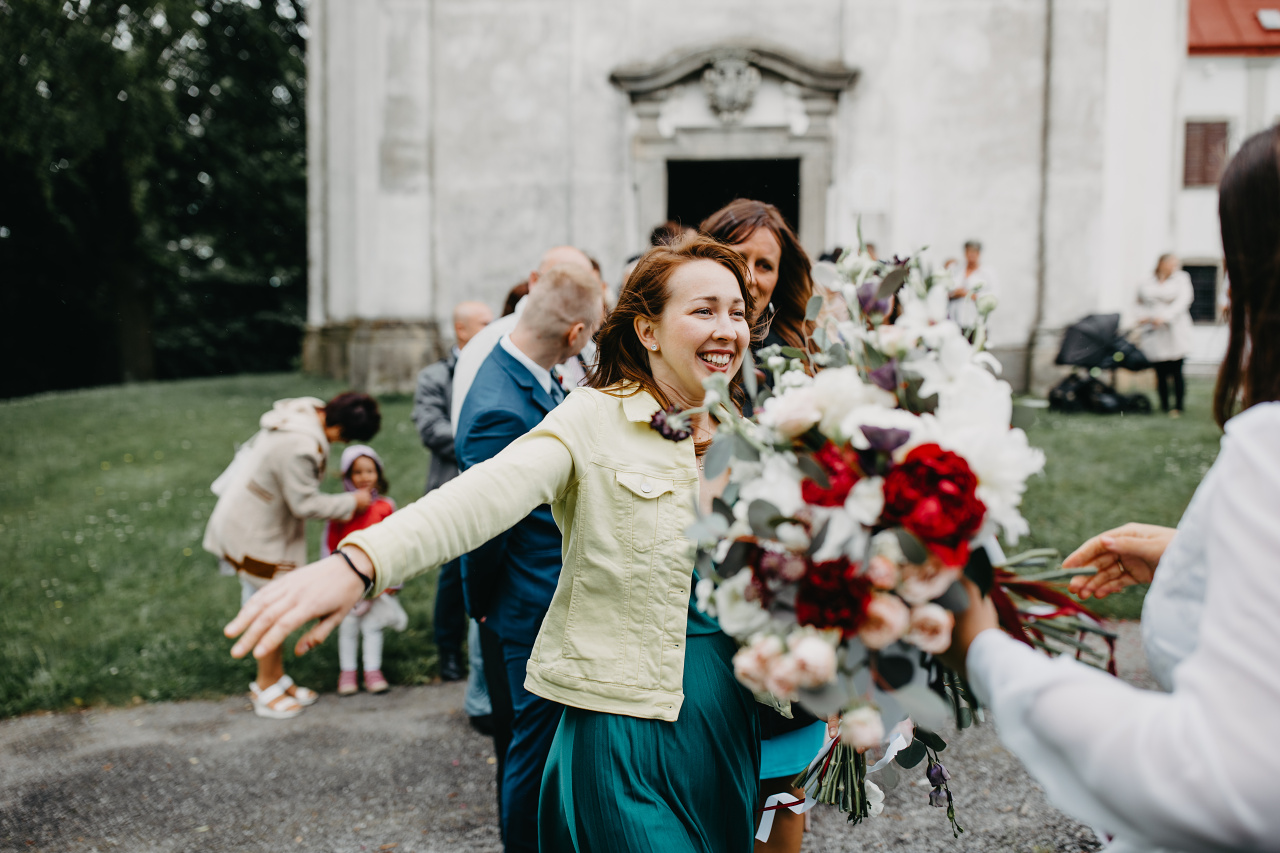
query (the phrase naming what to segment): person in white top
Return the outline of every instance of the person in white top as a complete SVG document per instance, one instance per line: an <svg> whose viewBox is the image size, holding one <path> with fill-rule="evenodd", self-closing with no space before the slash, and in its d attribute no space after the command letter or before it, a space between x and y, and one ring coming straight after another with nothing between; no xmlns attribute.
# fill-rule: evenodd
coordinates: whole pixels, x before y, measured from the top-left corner
<svg viewBox="0 0 1280 853"><path fill-rule="evenodd" d="M454 368L451 407L451 421L455 434L457 428L462 407L475 376L499 340L514 329L526 303L526 296L516 306L514 313L495 320L475 335L461 352ZM531 290L536 287L538 282L551 268L562 264L583 267L594 272L591 262L586 254L573 246L558 246L549 250L543 255L538 268L529 274L528 285Z"/></svg>
<svg viewBox="0 0 1280 853"><path fill-rule="evenodd" d="M1183 376L1183 360L1189 355L1192 344L1193 325L1190 310L1194 297L1194 291L1189 274L1179 268L1179 259L1170 252L1159 257L1153 276L1139 286L1134 320L1142 332L1140 349L1154 365L1162 410L1172 417L1178 417L1183 407L1185 388ZM1169 385L1173 389L1174 405L1169 407Z"/></svg>
<svg viewBox="0 0 1280 853"><path fill-rule="evenodd" d="M967 332L975 328L979 318L978 297L984 295L996 296L996 280L992 270L981 263L982 245L976 238L964 242L964 265L948 266L954 280L948 311L949 317Z"/></svg>
<svg viewBox="0 0 1280 853"><path fill-rule="evenodd" d="M1230 340L1215 392L1214 413L1225 431L1220 454L1175 530L1132 524L1090 539L1063 563L1068 567L1092 566L1097 574L1074 579L1072 587L1082 598L1101 597L1135 583L1152 582L1143 610L1143 640L1154 675L1167 692L1140 690L1068 658L1049 659L996 629L995 608L969 584L971 607L958 618L951 655L965 666L976 696L992 709L1000 735L1059 807L1113 838L1109 851L1187 850L1280 851L1280 813L1274 795L1280 743L1273 730L1280 713L1280 661L1275 652L1280 596L1280 293L1280 270L1274 258L1280 241L1280 127L1248 139L1226 169L1219 192L1222 235L1232 286Z"/></svg>

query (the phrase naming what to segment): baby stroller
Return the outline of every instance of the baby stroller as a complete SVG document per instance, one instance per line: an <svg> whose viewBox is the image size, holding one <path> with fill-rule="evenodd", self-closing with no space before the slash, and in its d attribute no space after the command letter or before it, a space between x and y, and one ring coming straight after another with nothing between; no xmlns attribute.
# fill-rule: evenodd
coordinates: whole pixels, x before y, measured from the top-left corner
<svg viewBox="0 0 1280 853"><path fill-rule="evenodd" d="M1103 414L1124 413L1150 413L1152 409L1149 399L1143 394L1122 395L1114 387L1116 369L1139 371L1149 369L1152 364L1139 349L1119 332L1120 314L1096 314L1088 316L1065 330L1056 363L1077 368L1049 392L1050 409L1067 412L1086 411ZM1111 384L1104 383L1099 377L1103 370L1111 370Z"/></svg>

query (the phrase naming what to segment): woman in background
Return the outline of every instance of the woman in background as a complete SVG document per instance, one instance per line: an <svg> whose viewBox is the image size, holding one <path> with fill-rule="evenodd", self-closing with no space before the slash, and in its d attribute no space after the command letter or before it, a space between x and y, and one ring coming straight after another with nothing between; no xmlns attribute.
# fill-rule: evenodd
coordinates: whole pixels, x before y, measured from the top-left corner
<svg viewBox="0 0 1280 853"><path fill-rule="evenodd" d="M1142 331L1140 348L1153 365L1156 372L1158 393L1162 410L1174 418L1180 417L1184 404L1185 385L1183 374L1183 362L1191 350L1192 321L1189 311L1195 295L1189 275L1179 268L1178 258L1170 252L1160 257L1152 277L1138 286L1136 320ZM1170 408L1170 389L1173 396L1173 404Z"/></svg>
<svg viewBox="0 0 1280 853"><path fill-rule="evenodd" d="M737 199L707 218L701 225L701 232L729 245L743 255L751 274L750 288L757 310L752 319L755 326L765 325L765 335L757 333L753 351L773 344L807 349L806 337L813 332L813 324L805 320L807 305L814 292L810 259L793 231L775 206L760 201ZM794 702L790 721L762 705L758 710L761 726L760 807L770 795L786 792L802 800L804 793L791 784L798 773L805 769L823 745L827 724ZM806 819L783 808L777 811L768 842L755 842L755 853L798 853Z"/></svg>

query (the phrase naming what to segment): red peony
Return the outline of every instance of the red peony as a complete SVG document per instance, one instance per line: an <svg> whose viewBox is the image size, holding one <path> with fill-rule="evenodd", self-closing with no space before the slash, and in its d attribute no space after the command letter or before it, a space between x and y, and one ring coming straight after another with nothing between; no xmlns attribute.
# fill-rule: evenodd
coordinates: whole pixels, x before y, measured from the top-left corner
<svg viewBox="0 0 1280 853"><path fill-rule="evenodd" d="M795 603L796 620L801 624L822 628L839 628L846 639L855 637L872 590L866 577L859 576L859 565L842 558L837 560L811 565L799 583Z"/></svg>
<svg viewBox="0 0 1280 853"><path fill-rule="evenodd" d="M915 448L886 475L884 486L885 503L882 518L888 523L899 524L919 538L948 566L962 566L967 563L969 552L968 542L982 526L986 508L976 495L978 480L964 458L935 444L926 444Z"/></svg>
<svg viewBox="0 0 1280 853"><path fill-rule="evenodd" d="M803 500L808 504L831 507L843 505L853 487L862 476L853 457L831 441L813 454L815 459L827 475L830 487L824 489L808 477L801 482L801 492Z"/></svg>

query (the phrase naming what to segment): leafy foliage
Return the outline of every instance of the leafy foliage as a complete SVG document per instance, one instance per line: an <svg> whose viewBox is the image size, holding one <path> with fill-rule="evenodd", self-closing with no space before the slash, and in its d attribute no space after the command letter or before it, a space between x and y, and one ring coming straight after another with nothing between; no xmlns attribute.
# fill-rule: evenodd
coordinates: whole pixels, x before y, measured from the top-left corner
<svg viewBox="0 0 1280 853"><path fill-rule="evenodd" d="M0 172L0 260L9 280L3 296L7 316L20 318L3 341L8 363L23 366L0 379L0 397L116 381L288 367L297 353L305 301L305 26L301 0L171 0L140 7L99 0L0 0Z"/></svg>

